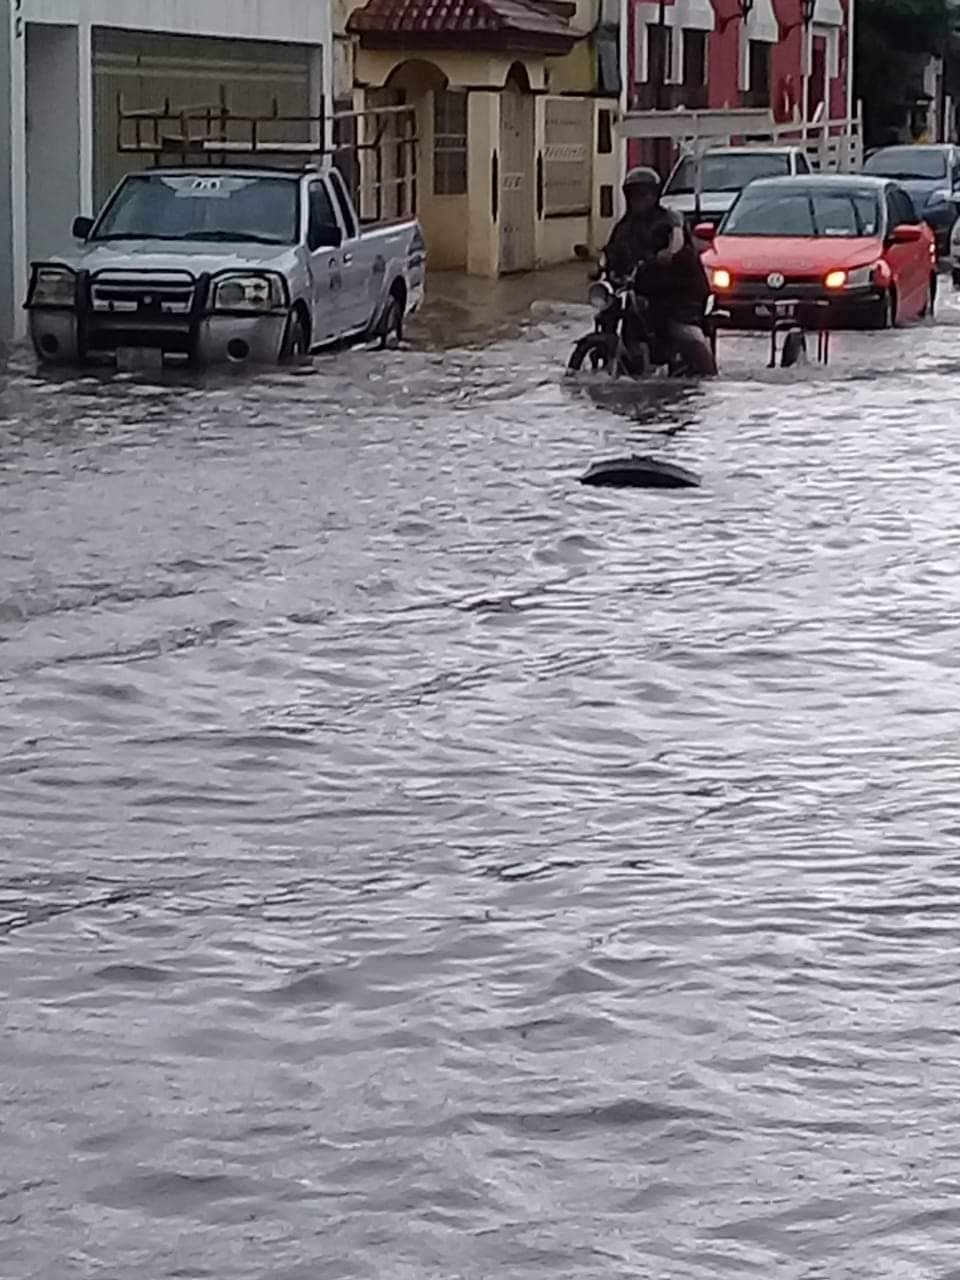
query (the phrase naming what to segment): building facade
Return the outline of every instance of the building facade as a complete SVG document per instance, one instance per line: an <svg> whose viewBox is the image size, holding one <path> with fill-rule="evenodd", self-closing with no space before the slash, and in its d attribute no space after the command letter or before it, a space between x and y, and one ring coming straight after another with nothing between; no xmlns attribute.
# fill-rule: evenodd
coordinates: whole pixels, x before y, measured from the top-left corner
<svg viewBox="0 0 960 1280"><path fill-rule="evenodd" d="M490 277L571 259L575 244L600 245L610 230L618 166L614 128L620 84L616 39L620 5L614 0L385 0L367 0L349 16L345 30L355 38L354 110L409 104L416 108L417 152L417 206L432 268L461 270Z"/></svg>
<svg viewBox="0 0 960 1280"><path fill-rule="evenodd" d="M176 108L221 102L236 111L268 113L272 108L322 117L332 110L333 49L330 0L70 0L5 0L0 27L0 338L20 337L24 329L22 309L30 261L49 255L65 244L75 214L93 215L121 174L150 160L119 153L119 109L155 109L166 101Z"/></svg>
<svg viewBox="0 0 960 1280"><path fill-rule="evenodd" d="M769 110L773 122L782 126L852 118L852 0L664 0L624 0L624 106L627 111L752 108ZM669 145L632 143L630 159L644 157L668 164Z"/></svg>

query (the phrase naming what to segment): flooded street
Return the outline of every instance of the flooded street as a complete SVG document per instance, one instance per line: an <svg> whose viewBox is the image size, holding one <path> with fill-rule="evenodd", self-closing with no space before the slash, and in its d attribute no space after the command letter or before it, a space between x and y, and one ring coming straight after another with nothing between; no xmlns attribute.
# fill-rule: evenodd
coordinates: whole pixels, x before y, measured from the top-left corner
<svg viewBox="0 0 960 1280"><path fill-rule="evenodd" d="M580 270L498 286L441 280L405 352L322 356L304 373L39 376L22 356L0 387L0 991L3 1031L0 1271L5 1280L367 1280L701 1280L724 1277L920 1280L957 1276L960 1004L955 942L960 933L960 707L954 694L960 660L960 304L944 285L940 320L912 330L837 336L830 368L767 372L761 339L723 338L721 380L701 387L571 388L561 374L572 341L588 326ZM576 483L589 463L637 449L694 468L703 487L678 493L591 490Z"/></svg>

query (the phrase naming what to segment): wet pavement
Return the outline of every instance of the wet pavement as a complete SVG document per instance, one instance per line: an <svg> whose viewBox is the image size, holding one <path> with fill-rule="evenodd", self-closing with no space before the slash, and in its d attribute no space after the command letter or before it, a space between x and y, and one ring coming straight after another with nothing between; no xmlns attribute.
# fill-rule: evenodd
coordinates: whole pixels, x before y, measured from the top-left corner
<svg viewBox="0 0 960 1280"><path fill-rule="evenodd" d="M145 1276L245 1280L799 1277L945 1278L957 1272L960 1026L955 939L960 936L958 779L960 307L946 294L939 322L888 334L839 336L830 368L766 372L761 340L724 338L722 378L710 386L569 387L560 369L585 320L580 269L499 286L441 280L406 352L322 357L307 372L235 376L38 376L20 359L0 388L0 994L3 1004L0 1274L9 1280ZM696 469L703 487L675 493L589 490L576 481L591 462L637 448Z"/></svg>

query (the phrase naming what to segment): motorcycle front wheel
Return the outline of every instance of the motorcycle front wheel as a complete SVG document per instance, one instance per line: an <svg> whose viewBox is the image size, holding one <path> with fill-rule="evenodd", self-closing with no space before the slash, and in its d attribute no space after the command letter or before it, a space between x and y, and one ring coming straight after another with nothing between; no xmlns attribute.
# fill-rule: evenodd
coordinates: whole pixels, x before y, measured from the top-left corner
<svg viewBox="0 0 960 1280"><path fill-rule="evenodd" d="M567 365L568 372L577 372L602 373L612 377L618 377L623 370L622 351L619 339L616 334L594 332L580 339L575 345Z"/></svg>

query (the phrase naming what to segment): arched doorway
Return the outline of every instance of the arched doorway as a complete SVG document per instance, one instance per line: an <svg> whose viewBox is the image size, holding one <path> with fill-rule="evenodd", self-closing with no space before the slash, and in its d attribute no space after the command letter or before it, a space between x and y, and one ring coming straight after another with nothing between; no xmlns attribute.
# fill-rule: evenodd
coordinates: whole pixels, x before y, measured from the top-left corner
<svg viewBox="0 0 960 1280"><path fill-rule="evenodd" d="M414 212L429 188L431 179L432 107L434 96L446 87L446 77L434 63L412 57L395 67L381 88L367 90L366 106L373 109L406 106L415 108L415 118L408 114L367 119L367 144L375 139L378 145L370 163L376 166L383 192L381 217L408 217Z"/></svg>
<svg viewBox="0 0 960 1280"><path fill-rule="evenodd" d="M525 68L520 64L513 64L500 99L500 154L499 158L500 220L500 268L503 273L519 272L532 269L535 265L535 103Z"/></svg>

